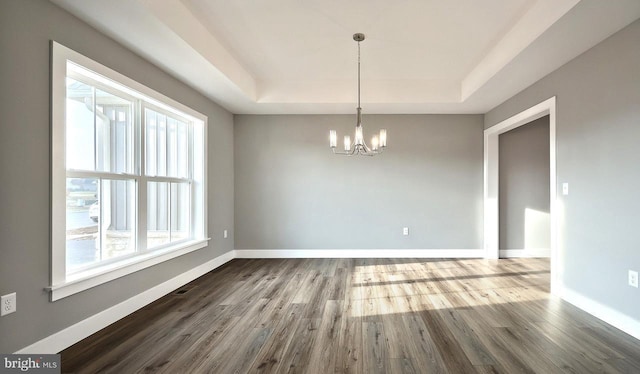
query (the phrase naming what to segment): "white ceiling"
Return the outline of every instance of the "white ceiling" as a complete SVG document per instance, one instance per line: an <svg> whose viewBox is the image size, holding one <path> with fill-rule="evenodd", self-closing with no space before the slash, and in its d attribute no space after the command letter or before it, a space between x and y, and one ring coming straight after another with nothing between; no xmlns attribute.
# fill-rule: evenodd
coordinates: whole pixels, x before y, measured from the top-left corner
<svg viewBox="0 0 640 374"><path fill-rule="evenodd" d="M362 32L367 36L362 43L362 106L365 113L484 113L640 17L640 0L397 0L270 0L51 0L235 113L353 113L356 99L357 44L352 39L353 33Z"/></svg>

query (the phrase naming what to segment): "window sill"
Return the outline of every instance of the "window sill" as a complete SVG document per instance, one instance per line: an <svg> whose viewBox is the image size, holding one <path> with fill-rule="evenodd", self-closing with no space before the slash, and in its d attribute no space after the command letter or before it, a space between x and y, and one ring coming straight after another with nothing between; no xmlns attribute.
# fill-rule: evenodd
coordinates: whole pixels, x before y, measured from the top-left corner
<svg viewBox="0 0 640 374"><path fill-rule="evenodd" d="M205 247L210 239L201 239L179 244L180 246L164 248L103 266L80 272L66 277L65 283L59 284L46 288L51 294L51 301L55 301L116 279L163 262Z"/></svg>

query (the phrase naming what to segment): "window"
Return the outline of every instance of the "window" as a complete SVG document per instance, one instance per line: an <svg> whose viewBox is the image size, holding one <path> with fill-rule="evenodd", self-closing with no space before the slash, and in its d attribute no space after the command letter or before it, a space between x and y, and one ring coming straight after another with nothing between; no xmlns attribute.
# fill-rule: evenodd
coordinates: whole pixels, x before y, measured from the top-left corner
<svg viewBox="0 0 640 374"><path fill-rule="evenodd" d="M52 270L51 289L52 301L141 269L206 246L206 117L199 113L53 41L52 66Z"/></svg>

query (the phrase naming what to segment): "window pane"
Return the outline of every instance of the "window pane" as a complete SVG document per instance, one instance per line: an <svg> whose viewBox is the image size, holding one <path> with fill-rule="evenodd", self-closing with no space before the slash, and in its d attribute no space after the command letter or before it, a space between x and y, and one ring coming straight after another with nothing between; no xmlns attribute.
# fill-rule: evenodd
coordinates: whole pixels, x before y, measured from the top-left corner
<svg viewBox="0 0 640 374"><path fill-rule="evenodd" d="M167 117L161 114L157 114L157 176L166 176L167 174Z"/></svg>
<svg viewBox="0 0 640 374"><path fill-rule="evenodd" d="M129 254L135 252L135 219L136 213L135 194L135 182L131 180L101 180L94 178L67 178L67 211L66 215L67 235L67 273L71 273L77 270L105 260Z"/></svg>
<svg viewBox="0 0 640 374"><path fill-rule="evenodd" d="M169 183L161 182L149 182L147 192L147 247L150 248L159 246L170 242L169 229Z"/></svg>
<svg viewBox="0 0 640 374"><path fill-rule="evenodd" d="M153 176L157 175L157 122L156 113L145 108L145 174L148 175Z"/></svg>
<svg viewBox="0 0 640 374"><path fill-rule="evenodd" d="M178 127L178 175L176 176L183 178L189 178L189 129L188 124L183 122L179 122Z"/></svg>
<svg viewBox="0 0 640 374"><path fill-rule="evenodd" d="M145 109L145 145L146 151L145 155L146 159L146 175L155 176L167 176L167 116L149 109Z"/></svg>
<svg viewBox="0 0 640 374"><path fill-rule="evenodd" d="M67 169L88 170L95 170L95 122L93 96L93 87L67 77L66 84L66 162Z"/></svg>
<svg viewBox="0 0 640 374"><path fill-rule="evenodd" d="M167 139L168 143L167 150L167 174L173 177L177 176L177 151L176 153L177 145L177 122L179 122L174 119L169 117L167 119Z"/></svg>
<svg viewBox="0 0 640 374"><path fill-rule="evenodd" d="M172 177L187 178L189 177L188 168L188 124L172 118L168 118L167 122L168 126L168 147L167 151L168 157L168 175Z"/></svg>
<svg viewBox="0 0 640 374"><path fill-rule="evenodd" d="M135 228L136 206L136 189L134 180L102 180L101 189L101 199L99 202L100 218L100 255L101 260L105 260L133 253L136 247Z"/></svg>
<svg viewBox="0 0 640 374"><path fill-rule="evenodd" d="M106 92L81 82L67 78L66 121L66 157L67 169L100 171L122 173L133 173L133 105L130 101Z"/></svg>
<svg viewBox="0 0 640 374"><path fill-rule="evenodd" d="M98 179L92 178L67 178L66 183L66 262L67 272L71 272L75 269L88 265L97 261L99 258L97 250L99 207L98 209L99 184Z"/></svg>
<svg viewBox="0 0 640 374"><path fill-rule="evenodd" d="M106 92L96 89L96 102L98 107L96 110L96 137L97 151L96 170L103 171L121 173L131 173L133 169L133 126L132 111L133 105L130 101Z"/></svg>
<svg viewBox="0 0 640 374"><path fill-rule="evenodd" d="M187 123L150 109L145 109L145 150L146 163L145 165L146 175L153 176L166 176L184 178L189 178L189 127Z"/></svg>
<svg viewBox="0 0 640 374"><path fill-rule="evenodd" d="M171 209L170 236L171 242L183 240L190 237L190 184L186 183L171 183Z"/></svg>

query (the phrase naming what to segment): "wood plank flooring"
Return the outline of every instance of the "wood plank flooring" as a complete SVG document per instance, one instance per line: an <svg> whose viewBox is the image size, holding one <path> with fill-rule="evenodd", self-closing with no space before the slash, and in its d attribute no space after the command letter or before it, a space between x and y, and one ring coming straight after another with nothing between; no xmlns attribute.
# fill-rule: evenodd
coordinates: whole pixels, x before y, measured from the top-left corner
<svg viewBox="0 0 640 374"><path fill-rule="evenodd" d="M543 259L514 259L492 260L473 259L441 260L407 259L289 259L245 260L237 259L181 288L182 294L172 293L61 352L63 372L92 373L127 373L150 372L173 373L555 373L640 373L640 342L574 307L548 294L549 262Z"/></svg>

